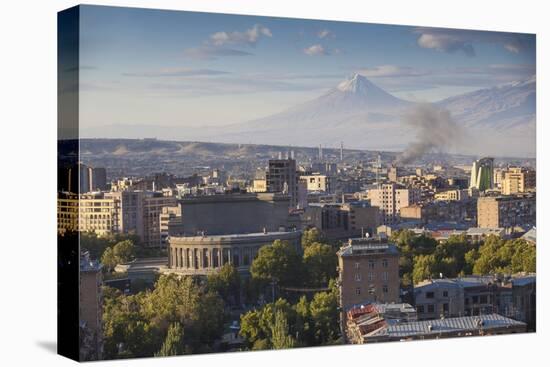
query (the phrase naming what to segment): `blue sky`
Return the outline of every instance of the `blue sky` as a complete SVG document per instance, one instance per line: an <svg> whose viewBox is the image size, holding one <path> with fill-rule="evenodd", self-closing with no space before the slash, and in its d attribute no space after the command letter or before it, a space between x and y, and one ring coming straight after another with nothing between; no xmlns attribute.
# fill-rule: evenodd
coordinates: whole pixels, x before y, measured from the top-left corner
<svg viewBox="0 0 550 367"><path fill-rule="evenodd" d="M535 39L534 35L311 20L109 7L83 6L81 12L80 49L81 128L120 124L179 126L220 125L241 122L271 114L318 96L351 74L358 72L396 96L409 100L433 101L481 88L527 78L535 73Z"/></svg>

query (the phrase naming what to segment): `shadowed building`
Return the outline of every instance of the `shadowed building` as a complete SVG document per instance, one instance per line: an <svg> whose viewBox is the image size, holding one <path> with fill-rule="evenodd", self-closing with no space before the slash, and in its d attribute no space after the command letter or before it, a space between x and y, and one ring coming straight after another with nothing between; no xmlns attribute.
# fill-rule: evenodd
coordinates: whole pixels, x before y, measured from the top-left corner
<svg viewBox="0 0 550 367"><path fill-rule="evenodd" d="M341 308L346 309L354 305L368 301L375 302L399 302L400 283L399 272L399 252L396 246L376 238L353 238L338 251Z"/></svg>
<svg viewBox="0 0 550 367"><path fill-rule="evenodd" d="M290 198L289 206L296 207L298 203L298 176L296 172L296 160L289 158L287 159L273 159L269 160L268 167L266 174L266 188L268 193L282 193L287 194Z"/></svg>
<svg viewBox="0 0 550 367"><path fill-rule="evenodd" d="M247 194L229 194L191 197L182 199L180 201L184 231L186 236L196 236L197 234L218 235L250 233L259 233L265 230L269 232L278 231L282 227L287 227L290 196L278 193L249 193Z"/></svg>

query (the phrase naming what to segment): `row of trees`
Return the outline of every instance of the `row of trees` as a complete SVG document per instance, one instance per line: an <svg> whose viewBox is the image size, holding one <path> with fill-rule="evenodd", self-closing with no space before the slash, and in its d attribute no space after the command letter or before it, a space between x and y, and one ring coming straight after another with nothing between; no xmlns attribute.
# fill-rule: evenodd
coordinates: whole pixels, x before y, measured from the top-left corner
<svg viewBox="0 0 550 367"><path fill-rule="evenodd" d="M253 350L272 349L282 349L295 347L325 345L336 343L339 337L338 312L338 294L336 286L332 283L329 291L316 293L310 301L303 295L296 304L290 304L287 300L280 298L275 302L267 304L259 309L250 311L241 316L241 325L240 334L245 340L246 347Z"/></svg>
<svg viewBox="0 0 550 367"><path fill-rule="evenodd" d="M161 275L152 291L147 290L134 295L124 295L114 288L104 287L104 327L105 355L107 359L115 358L148 357L156 355L173 355L185 353L203 353L211 351L215 341L221 337L223 332L224 312L224 303L219 295L190 277L179 277L172 275Z"/></svg>
<svg viewBox="0 0 550 367"><path fill-rule="evenodd" d="M400 274L403 286L408 286L429 278L442 276L449 277L455 277L470 274L482 275L500 273L534 272L536 263L536 252L535 248L522 239L506 240L496 236L490 236L480 243L472 243L464 235L452 236L447 240L440 243L431 237L424 235L419 236L410 231L404 230L393 234L392 239L400 249L400 258L399 262Z"/></svg>

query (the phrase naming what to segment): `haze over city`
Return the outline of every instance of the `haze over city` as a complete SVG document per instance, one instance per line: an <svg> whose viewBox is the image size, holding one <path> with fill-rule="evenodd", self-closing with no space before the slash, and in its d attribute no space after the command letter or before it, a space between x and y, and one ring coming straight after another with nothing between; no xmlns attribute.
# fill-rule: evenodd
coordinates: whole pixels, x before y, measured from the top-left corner
<svg viewBox="0 0 550 367"><path fill-rule="evenodd" d="M421 130L405 122L416 103L432 103L439 109L448 111L455 127L466 137L465 142L455 141L446 148L450 153L464 153L481 155L533 157L535 129L535 40L534 35L521 34L292 19L99 7L90 7L81 17L80 90L80 125L83 136L91 138L153 138L187 141L202 141L307 146L338 146L342 140L349 148L400 151L415 143ZM294 130L295 134L288 135L289 124Z"/></svg>

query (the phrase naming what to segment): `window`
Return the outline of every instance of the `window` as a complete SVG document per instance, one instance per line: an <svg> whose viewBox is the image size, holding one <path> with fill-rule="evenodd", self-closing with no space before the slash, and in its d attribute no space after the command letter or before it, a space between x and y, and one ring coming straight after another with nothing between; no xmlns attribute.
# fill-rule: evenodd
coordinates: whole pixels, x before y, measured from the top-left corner
<svg viewBox="0 0 550 367"><path fill-rule="evenodd" d="M469 300L469 298L465 298L464 301L465 305L469 305L470 298Z"/></svg>
<svg viewBox="0 0 550 367"><path fill-rule="evenodd" d="M441 306L443 306L443 312L448 312L449 310L449 304L447 303L445 303Z"/></svg>
<svg viewBox="0 0 550 367"><path fill-rule="evenodd" d="M473 296L472 299L472 303L475 304L479 303L479 297L477 296Z"/></svg>
<svg viewBox="0 0 550 367"><path fill-rule="evenodd" d="M384 285L383 288L383 293L388 293L388 289L387 285Z"/></svg>
<svg viewBox="0 0 550 367"><path fill-rule="evenodd" d="M359 273L355 273L355 280L357 281L361 281L361 274Z"/></svg>
<svg viewBox="0 0 550 367"><path fill-rule="evenodd" d="M448 297L448 291L443 291L443 297Z"/></svg>
<svg viewBox="0 0 550 367"><path fill-rule="evenodd" d="M428 305L427 308L427 312L430 313L434 313L435 309L434 305Z"/></svg>
<svg viewBox="0 0 550 367"><path fill-rule="evenodd" d="M417 305L417 313L424 313L424 306L422 305Z"/></svg>
<svg viewBox="0 0 550 367"><path fill-rule="evenodd" d="M373 272L369 272L368 275L368 279L369 281L373 281L375 278L375 274Z"/></svg>
<svg viewBox="0 0 550 367"><path fill-rule="evenodd" d="M359 269L360 267L360 263L359 262L355 262L355 269Z"/></svg>
<svg viewBox="0 0 550 367"><path fill-rule="evenodd" d="M434 293L433 291L431 292L426 292L426 298L433 299L434 297Z"/></svg>
<svg viewBox="0 0 550 367"><path fill-rule="evenodd" d="M359 287L358 286L355 290L355 294L358 295L362 294L361 293L361 288Z"/></svg>
<svg viewBox="0 0 550 367"><path fill-rule="evenodd" d="M383 259L382 262L382 266L385 268L389 267L388 266L388 261L387 259Z"/></svg>
<svg viewBox="0 0 550 367"><path fill-rule="evenodd" d="M488 300L487 295L481 295L480 298L480 303L485 304L486 304Z"/></svg>
<svg viewBox="0 0 550 367"><path fill-rule="evenodd" d="M382 275L382 279L383 281L387 281L388 279L388 272L383 272Z"/></svg>
<svg viewBox="0 0 550 367"><path fill-rule="evenodd" d="M370 269L374 269L375 265L375 260L369 260L369 267Z"/></svg>

